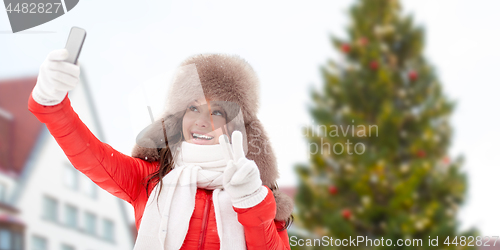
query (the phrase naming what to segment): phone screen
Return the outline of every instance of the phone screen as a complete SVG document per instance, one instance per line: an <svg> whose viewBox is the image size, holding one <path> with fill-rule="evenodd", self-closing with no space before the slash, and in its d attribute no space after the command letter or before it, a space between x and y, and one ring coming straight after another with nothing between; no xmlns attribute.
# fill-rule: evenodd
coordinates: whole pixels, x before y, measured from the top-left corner
<svg viewBox="0 0 500 250"><path fill-rule="evenodd" d="M72 27L65 47L68 51L69 55L67 60L66 61L71 63L76 64L77 61L82 47L86 36L86 31L83 29L76 27Z"/></svg>

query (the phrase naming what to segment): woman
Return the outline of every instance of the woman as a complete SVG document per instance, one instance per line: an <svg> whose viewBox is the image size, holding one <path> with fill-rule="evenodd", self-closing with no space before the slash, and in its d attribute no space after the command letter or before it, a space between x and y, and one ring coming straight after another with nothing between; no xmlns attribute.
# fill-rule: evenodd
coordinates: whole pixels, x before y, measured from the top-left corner
<svg viewBox="0 0 500 250"><path fill-rule="evenodd" d="M136 225L139 231L134 249L290 249L286 227L289 223L292 209L291 200L279 192L275 182L278 176L275 158L267 143L267 137L256 115L258 82L255 73L245 61L237 57L221 55L201 55L189 58L180 65L184 67L195 66L194 74L179 73L167 99L167 111L140 135L132 153L132 157L124 155L96 138L83 123L71 107L67 92L75 87L79 80L79 66L64 62L68 53L64 49L51 52L41 67L37 83L29 99L29 109L49 130L74 166L102 188L134 206ZM239 133L236 125L229 123L228 118L231 108L224 108L224 104L215 106L220 101L236 104L244 121ZM204 99L189 86L199 78ZM231 135L232 146L224 140L224 134Z"/></svg>

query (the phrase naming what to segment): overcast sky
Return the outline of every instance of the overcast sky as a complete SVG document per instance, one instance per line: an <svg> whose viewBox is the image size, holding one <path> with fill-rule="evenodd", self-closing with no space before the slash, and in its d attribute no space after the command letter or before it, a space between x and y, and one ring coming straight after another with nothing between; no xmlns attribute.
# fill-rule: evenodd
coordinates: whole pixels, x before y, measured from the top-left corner
<svg viewBox="0 0 500 250"><path fill-rule="evenodd" d="M92 90L108 144L124 153L130 154L137 130L134 126L129 101L130 94L142 83L171 70L187 57L199 53L225 53L241 55L254 67L261 81L261 107L259 115L269 135L278 159L281 175L280 186L294 185L296 181L292 166L297 163L307 161L306 145L300 129L304 125L311 124L312 120L306 110L311 86L320 86L319 68L328 58L337 57L329 42L329 34L345 36L344 28L348 22L346 10L354 2L349 0L296 2L284 1L154 1L109 1L86 0L80 2L73 10L55 20L24 32L11 34L6 12L0 12L0 79L37 75L40 64L51 50L64 47L71 26L78 26L87 30L87 36L80 60ZM481 228L483 235L500 235L500 221L498 214L500 207L500 165L498 161L499 119L494 110L500 105L497 69L500 52L499 16L496 12L500 6L499 1L427 0L403 1L405 12L414 14L418 24L426 27L426 56L437 69L447 95L459 103L452 119L454 134L451 155L464 154L466 159L465 169L469 175L469 191L467 203L459 215L464 227L475 225Z"/></svg>

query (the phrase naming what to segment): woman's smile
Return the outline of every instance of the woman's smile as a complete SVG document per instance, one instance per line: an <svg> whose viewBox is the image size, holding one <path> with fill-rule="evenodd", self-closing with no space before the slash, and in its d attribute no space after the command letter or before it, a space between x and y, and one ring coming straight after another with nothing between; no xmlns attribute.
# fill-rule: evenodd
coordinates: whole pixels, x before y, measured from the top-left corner
<svg viewBox="0 0 500 250"><path fill-rule="evenodd" d="M191 142L195 144L206 145L208 145L213 144L214 138L215 137L204 133L198 132L193 132L189 135L191 135L190 141L188 140L186 141Z"/></svg>

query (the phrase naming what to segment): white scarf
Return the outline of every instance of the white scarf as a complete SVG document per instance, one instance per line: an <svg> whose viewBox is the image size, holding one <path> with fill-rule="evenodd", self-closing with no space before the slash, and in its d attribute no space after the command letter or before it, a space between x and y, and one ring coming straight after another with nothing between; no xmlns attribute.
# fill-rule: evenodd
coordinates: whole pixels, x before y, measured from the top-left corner
<svg viewBox="0 0 500 250"><path fill-rule="evenodd" d="M157 200L158 184L153 190L147 202L135 245L133 250L177 250L181 248L189 228L189 223L194 209L196 192L197 188L213 190L213 199L216 218L217 229L220 241L220 250L235 250L246 249L246 245L243 226L237 221L237 213L233 210L229 195L223 189L222 181L223 172L227 165L220 144L212 145L200 145L182 142L179 154L176 158L174 169L163 178L163 187Z"/></svg>

